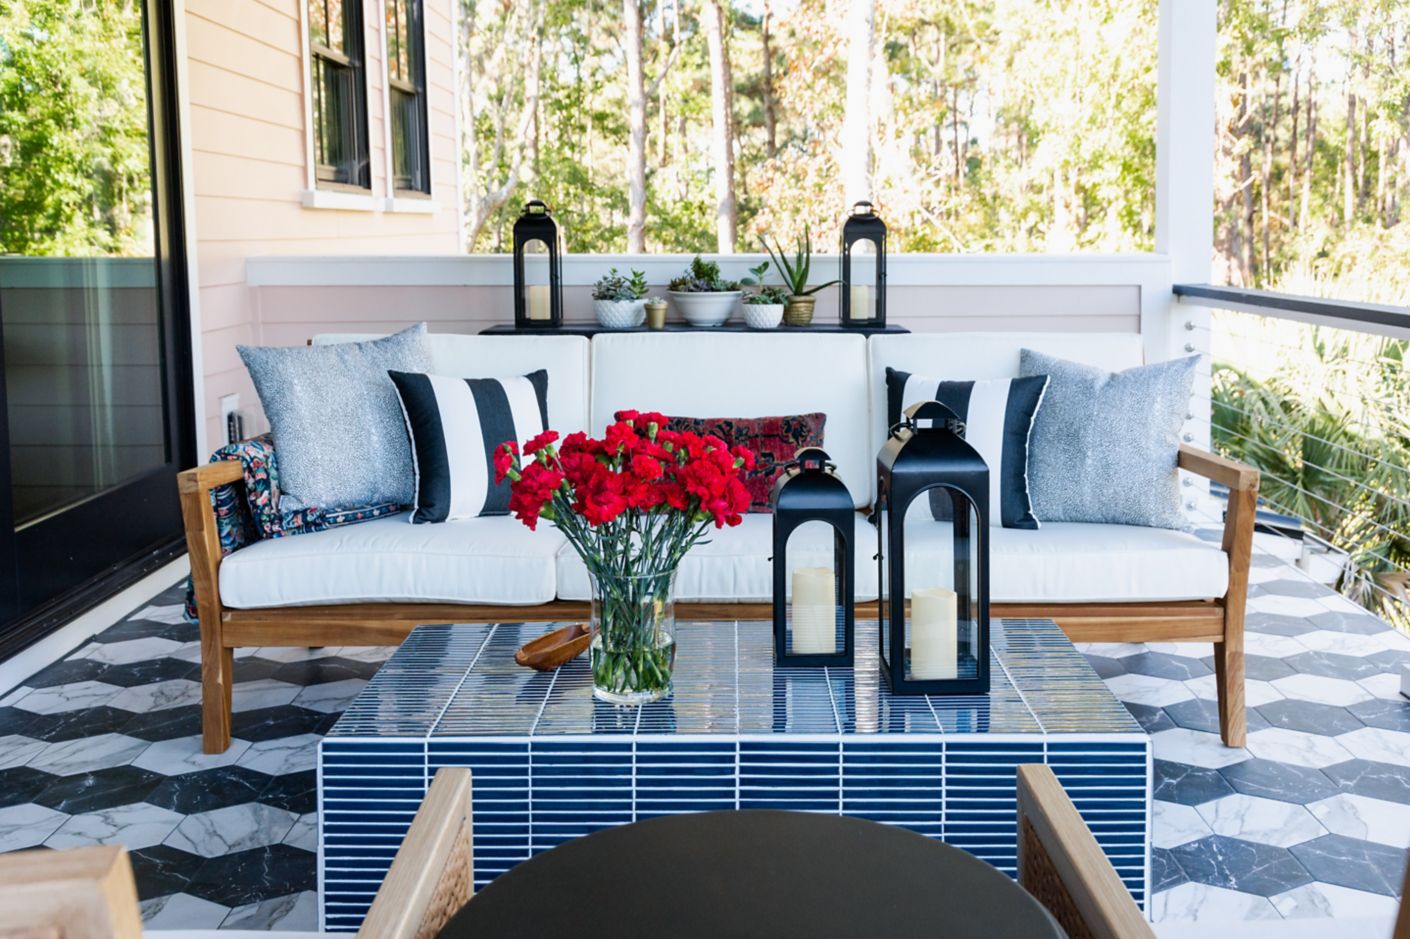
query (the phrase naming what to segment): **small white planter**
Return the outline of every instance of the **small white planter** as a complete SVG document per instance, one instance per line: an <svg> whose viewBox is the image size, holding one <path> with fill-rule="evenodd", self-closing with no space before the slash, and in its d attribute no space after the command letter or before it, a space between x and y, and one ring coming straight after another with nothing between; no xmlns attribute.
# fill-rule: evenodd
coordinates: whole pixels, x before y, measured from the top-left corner
<svg viewBox="0 0 1410 939"><path fill-rule="evenodd" d="M645 319L645 298L636 300L615 301L609 300L594 300L594 309L599 325L606 329L628 329L642 326Z"/></svg>
<svg viewBox="0 0 1410 939"><path fill-rule="evenodd" d="M749 328L758 329L774 329L780 326L784 311L784 304L753 304L745 303L743 306L745 323Z"/></svg>
<svg viewBox="0 0 1410 939"><path fill-rule="evenodd" d="M669 295L687 323L693 326L702 327L718 326L728 321L743 291L706 292L685 292L669 291Z"/></svg>

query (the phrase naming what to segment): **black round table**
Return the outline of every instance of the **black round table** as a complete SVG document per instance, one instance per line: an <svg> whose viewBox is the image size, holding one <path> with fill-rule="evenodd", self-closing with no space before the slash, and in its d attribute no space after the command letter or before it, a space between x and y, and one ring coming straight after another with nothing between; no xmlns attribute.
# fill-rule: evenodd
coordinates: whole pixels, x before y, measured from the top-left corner
<svg viewBox="0 0 1410 939"><path fill-rule="evenodd" d="M593 939L721 937L920 937L935 939L1065 939L1065 934L1047 912L1011 878L968 853L908 830L852 818L777 811L733 811L664 817L606 830L568 842L521 863L495 879L460 910L439 934L440 939L501 939L524 936Z"/></svg>

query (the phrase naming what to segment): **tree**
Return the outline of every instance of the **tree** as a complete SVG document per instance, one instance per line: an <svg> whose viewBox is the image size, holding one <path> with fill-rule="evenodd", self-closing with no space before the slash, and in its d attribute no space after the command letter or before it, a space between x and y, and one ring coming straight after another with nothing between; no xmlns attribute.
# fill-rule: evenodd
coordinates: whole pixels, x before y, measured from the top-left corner
<svg viewBox="0 0 1410 939"><path fill-rule="evenodd" d="M640 253L645 252L646 192L646 111L647 93L645 85L643 62L642 14L639 0L623 0L624 46L626 61L626 83L629 118L629 132L627 154L627 168L629 207L627 226L627 253Z"/></svg>
<svg viewBox="0 0 1410 939"><path fill-rule="evenodd" d="M874 31L874 0L849 0L846 28L848 39L847 50L845 116L842 127L842 153L841 166L844 201L848 203L872 199L871 158L871 72Z"/></svg>
<svg viewBox="0 0 1410 939"><path fill-rule="evenodd" d="M734 177L734 146L733 84L727 43L725 13L720 0L706 0L702 11L709 50L711 84L712 126L711 149L715 190L715 219L717 250L721 253L733 253L736 247L738 216Z"/></svg>

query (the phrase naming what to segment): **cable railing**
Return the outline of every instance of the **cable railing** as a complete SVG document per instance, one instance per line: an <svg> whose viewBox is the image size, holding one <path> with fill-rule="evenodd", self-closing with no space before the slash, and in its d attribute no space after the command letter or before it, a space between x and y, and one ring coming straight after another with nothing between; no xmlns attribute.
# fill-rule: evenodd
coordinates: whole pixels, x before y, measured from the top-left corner
<svg viewBox="0 0 1410 939"><path fill-rule="evenodd" d="M1345 557L1334 586L1402 629L1410 629L1410 370L1410 308L1329 300L1206 285L1176 285L1181 302L1211 308L1208 324L1193 319L1186 325L1198 348L1209 350L1211 362L1211 417L1193 420L1208 429L1213 449L1262 470L1261 509L1296 519L1304 530ZM1262 529L1288 537L1276 525Z"/></svg>

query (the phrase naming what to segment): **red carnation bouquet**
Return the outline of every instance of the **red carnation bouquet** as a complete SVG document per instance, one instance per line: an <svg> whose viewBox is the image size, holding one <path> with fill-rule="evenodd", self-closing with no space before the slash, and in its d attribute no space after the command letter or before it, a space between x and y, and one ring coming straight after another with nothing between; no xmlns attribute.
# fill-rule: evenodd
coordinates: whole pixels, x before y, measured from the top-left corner
<svg viewBox="0 0 1410 939"><path fill-rule="evenodd" d="M504 442L495 452L496 482L510 479L510 511L532 530L542 518L550 520L565 536L584 562L594 582L592 663L595 695L615 703L643 703L667 695L674 661L673 586L675 572L688 550L706 538L711 527L738 526L751 500L742 475L754 465L754 453L742 447L730 447L719 437L667 430L662 414L621 411L600 440L579 432L563 437L550 429L524 444L522 457L517 442Z"/></svg>

